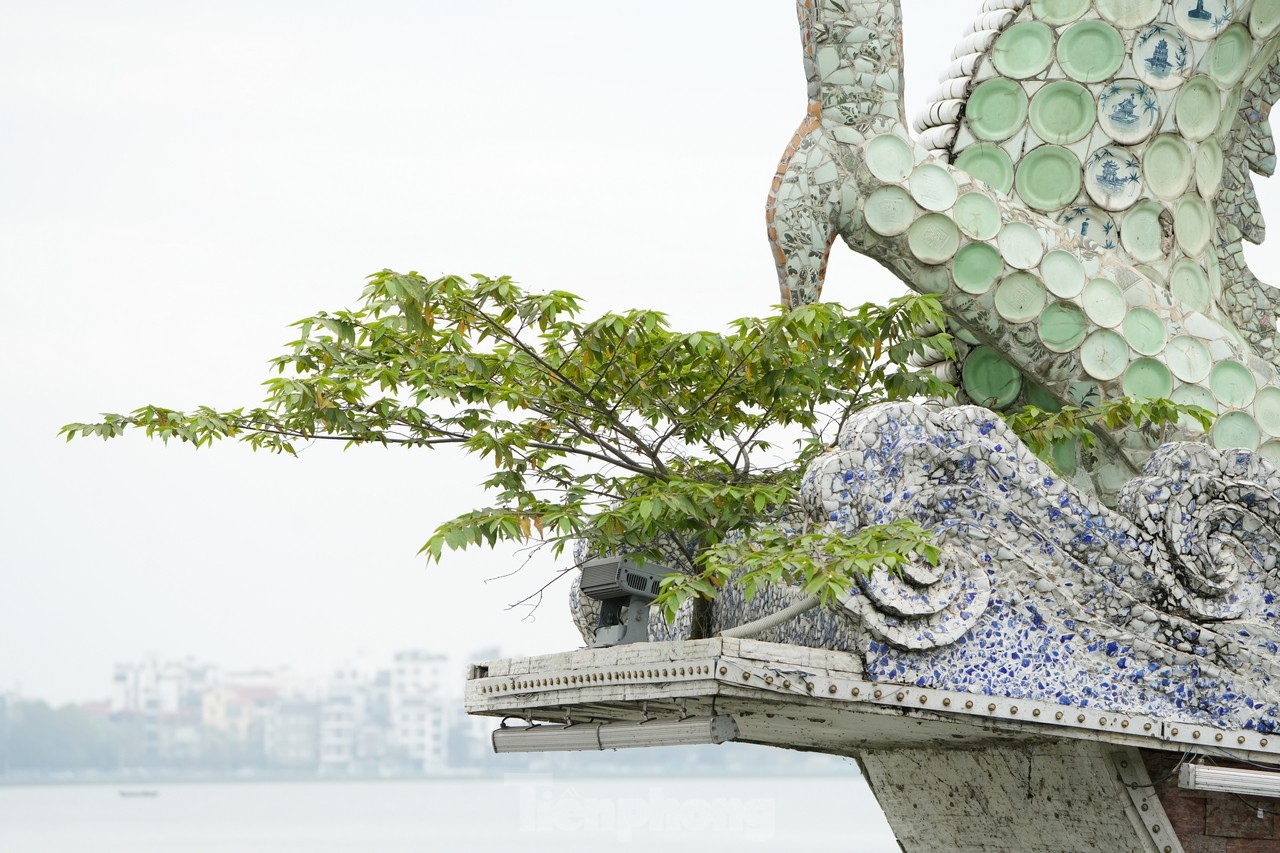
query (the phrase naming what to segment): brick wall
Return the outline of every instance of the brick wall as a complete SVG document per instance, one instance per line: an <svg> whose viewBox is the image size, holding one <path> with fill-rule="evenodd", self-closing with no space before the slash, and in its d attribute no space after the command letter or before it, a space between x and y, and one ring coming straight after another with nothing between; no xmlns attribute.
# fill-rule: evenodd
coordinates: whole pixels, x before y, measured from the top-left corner
<svg viewBox="0 0 1280 853"><path fill-rule="evenodd" d="M1181 756L1169 752L1141 750L1145 765L1171 823L1187 853L1280 853L1280 799L1251 797L1242 798L1226 793L1192 791L1179 788L1176 769ZM1214 762L1217 766L1251 769L1247 766L1215 757ZM1261 819L1258 815L1259 806L1264 810Z"/></svg>

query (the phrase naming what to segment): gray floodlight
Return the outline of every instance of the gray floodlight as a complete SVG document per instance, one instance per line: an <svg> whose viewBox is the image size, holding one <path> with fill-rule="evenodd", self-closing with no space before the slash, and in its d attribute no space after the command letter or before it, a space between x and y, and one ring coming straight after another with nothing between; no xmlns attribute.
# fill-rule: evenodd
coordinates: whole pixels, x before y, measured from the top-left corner
<svg viewBox="0 0 1280 853"><path fill-rule="evenodd" d="M573 751L702 744L717 744L738 739L739 733L735 720L726 714L711 717L676 720L653 720L637 723L575 723L567 725L553 724L498 728L491 734L494 753Z"/></svg>
<svg viewBox="0 0 1280 853"><path fill-rule="evenodd" d="M1280 772L1215 767L1193 764L1182 764L1179 773L1179 786L1186 789L1204 791L1233 793L1243 795L1271 797L1280 797Z"/></svg>
<svg viewBox="0 0 1280 853"><path fill-rule="evenodd" d="M641 564L630 556L615 556L592 560L582 565L581 590L585 595L602 603L601 613L592 648L648 641L649 604L658 596L661 579L676 570L654 563Z"/></svg>

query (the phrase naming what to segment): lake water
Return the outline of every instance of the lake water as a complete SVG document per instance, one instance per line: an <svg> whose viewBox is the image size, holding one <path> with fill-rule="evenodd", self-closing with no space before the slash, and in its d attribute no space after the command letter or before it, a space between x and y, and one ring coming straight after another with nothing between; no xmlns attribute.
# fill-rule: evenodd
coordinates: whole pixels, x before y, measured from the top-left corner
<svg viewBox="0 0 1280 853"><path fill-rule="evenodd" d="M862 779L851 773L848 777L693 779L654 778L622 780L522 774L498 779L365 782L310 782L147 785L156 796L121 796L145 786L88 785L0 787L0 853L358 853L481 853L658 850L668 853L705 853L722 850L791 850L810 843L845 853L897 853L897 844Z"/></svg>

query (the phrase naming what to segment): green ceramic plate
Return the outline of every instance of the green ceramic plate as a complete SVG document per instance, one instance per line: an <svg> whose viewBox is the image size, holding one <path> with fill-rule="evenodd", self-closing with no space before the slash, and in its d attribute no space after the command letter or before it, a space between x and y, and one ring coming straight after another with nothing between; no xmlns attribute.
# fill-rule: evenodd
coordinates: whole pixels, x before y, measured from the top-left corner
<svg viewBox="0 0 1280 853"><path fill-rule="evenodd" d="M1123 334L1130 347L1140 354L1150 356L1156 355L1164 349L1167 339L1167 335L1164 323L1151 309L1137 307L1132 308L1127 312L1122 325Z"/></svg>
<svg viewBox="0 0 1280 853"><path fill-rule="evenodd" d="M1032 0L1031 5L1036 18L1052 26L1056 26L1068 23L1080 17L1090 6L1090 0Z"/></svg>
<svg viewBox="0 0 1280 853"><path fill-rule="evenodd" d="M1174 232L1179 246L1186 255L1193 258L1202 255L1207 248L1212 235L1213 223L1212 213L1207 202L1198 195L1192 194L1183 197L1177 204L1174 221Z"/></svg>
<svg viewBox="0 0 1280 853"><path fill-rule="evenodd" d="M1080 351L1081 363L1087 373L1095 379L1106 381L1118 378L1128 365L1130 352L1128 345L1119 333L1106 329L1099 329L1089 334L1082 345Z"/></svg>
<svg viewBox="0 0 1280 853"><path fill-rule="evenodd" d="M997 239L998 246L1005 261L1014 268L1025 270L1038 266L1044 255L1043 241L1039 232L1026 223L1014 221L1003 226Z"/></svg>
<svg viewBox="0 0 1280 853"><path fill-rule="evenodd" d="M1157 201L1145 200L1133 206L1125 216L1121 225L1121 243L1132 258L1140 263L1150 263L1166 257L1163 243L1163 228L1159 218L1166 208Z"/></svg>
<svg viewBox="0 0 1280 853"><path fill-rule="evenodd" d="M1122 385L1125 395L1142 400L1161 398L1168 398L1172 392L1173 380L1169 370L1161 362L1151 358L1143 358L1135 361L1125 370Z"/></svg>
<svg viewBox="0 0 1280 853"><path fill-rule="evenodd" d="M895 236L904 233L914 220L917 208L909 193L904 188L897 186L887 186L876 190L868 197L864 207L864 215L867 225L880 236Z"/></svg>
<svg viewBox="0 0 1280 853"><path fill-rule="evenodd" d="M1169 341L1165 351L1165 361L1176 378L1187 383L1202 383L1208 376L1213 363L1207 348L1199 339L1185 335L1180 335Z"/></svg>
<svg viewBox="0 0 1280 853"><path fill-rule="evenodd" d="M1258 426L1251 416L1243 412L1235 411L1221 415L1215 422L1211 432L1212 441L1215 447L1222 449L1242 448L1248 450L1257 449L1261 437Z"/></svg>
<svg viewBox="0 0 1280 853"><path fill-rule="evenodd" d="M936 163L925 163L915 168L911 176L909 185L912 197L926 210L942 211L954 206L958 196L958 188L955 180L947 168Z"/></svg>
<svg viewBox="0 0 1280 853"><path fill-rule="evenodd" d="M1186 190L1194 171L1190 150L1181 137L1176 134L1160 134L1150 143L1143 159L1143 176L1148 186L1156 196L1169 200L1179 198Z"/></svg>
<svg viewBox="0 0 1280 853"><path fill-rule="evenodd" d="M1047 349L1059 353L1072 352L1080 346L1085 337L1087 323L1083 314L1078 307L1069 303L1055 302L1047 307L1041 315L1038 330L1040 339Z"/></svg>
<svg viewBox="0 0 1280 853"><path fill-rule="evenodd" d="M1041 276L1049 292L1061 298L1070 299L1080 294L1085 282L1086 275L1082 264L1073 253L1062 250L1055 250L1046 255L1040 265Z"/></svg>
<svg viewBox="0 0 1280 853"><path fill-rule="evenodd" d="M1123 294L1115 283L1107 279L1097 278L1089 281L1084 287L1081 298L1081 303L1089 319L1099 326L1105 328L1117 327L1123 321L1127 308Z"/></svg>
<svg viewBox="0 0 1280 853"><path fill-rule="evenodd" d="M1018 196L1031 207L1047 212L1058 210L1075 200L1081 188L1081 166L1075 155L1065 148L1055 145L1043 145L1026 154L1017 167L1015 183Z"/></svg>
<svg viewBox="0 0 1280 853"><path fill-rule="evenodd" d="M1185 259L1178 262L1174 267L1170 277L1170 288L1173 295L1187 309L1195 311L1204 311L1208 308L1210 300L1210 290L1208 278L1203 266L1194 261Z"/></svg>
<svg viewBox="0 0 1280 853"><path fill-rule="evenodd" d="M1037 276L1026 272L1015 272L1005 277L996 288L994 303L997 311L1001 317L1012 323L1026 323L1038 317L1044 308L1046 300L1045 288Z"/></svg>
<svg viewBox="0 0 1280 853"><path fill-rule="evenodd" d="M976 240L990 240L995 238L1000 228L1000 214L995 202L982 192L971 191L959 196L954 209L954 220L964 234Z"/></svg>
<svg viewBox="0 0 1280 853"><path fill-rule="evenodd" d="M1216 199L1222 184L1224 161L1221 147L1215 138L1209 138L1200 143L1197 150L1195 165L1195 173L1197 190L1203 198L1211 201Z"/></svg>
<svg viewBox="0 0 1280 853"><path fill-rule="evenodd" d="M1269 434L1275 436L1280 436L1280 389L1273 387L1266 387L1257 393L1254 403L1254 411L1260 427Z"/></svg>
<svg viewBox="0 0 1280 853"><path fill-rule="evenodd" d="M1001 193L1008 194L1013 187L1014 179L1014 170L1011 158L1003 149L996 145L988 143L983 143L967 147L955 161L955 166Z"/></svg>
<svg viewBox="0 0 1280 853"><path fill-rule="evenodd" d="M1068 144L1082 139L1093 126L1096 115L1096 107L1092 94L1081 85L1068 81L1056 81L1043 87L1031 100L1029 111L1030 123L1036 134L1046 142L1057 144Z"/></svg>
<svg viewBox="0 0 1280 853"><path fill-rule="evenodd" d="M965 116L971 131L979 139L995 142L1003 141L1022 128L1028 113L1028 98L1019 82L1003 78L995 78L979 84L970 95L965 111Z"/></svg>
<svg viewBox="0 0 1280 853"><path fill-rule="evenodd" d="M969 243L958 252L952 265L953 277L958 287L967 293L980 294L988 291L1003 271L1004 263L996 249L987 243Z"/></svg>
<svg viewBox="0 0 1280 853"><path fill-rule="evenodd" d="M1222 32L1215 40L1209 62L1209 71L1214 80L1224 88L1230 88L1240 81L1248 67L1252 55L1254 44L1247 28L1242 24L1234 24Z"/></svg>
<svg viewBox="0 0 1280 853"><path fill-rule="evenodd" d="M1257 384L1252 372L1243 364L1233 361L1221 361L1213 367L1210 374L1210 387L1216 399L1226 407L1241 408L1250 404L1256 395Z"/></svg>
<svg viewBox="0 0 1280 853"><path fill-rule="evenodd" d="M1280 0L1255 0L1249 19L1249 27L1255 37L1260 38L1265 38L1275 33L1280 27Z"/></svg>
<svg viewBox="0 0 1280 853"><path fill-rule="evenodd" d="M1191 47L1185 36L1175 27L1161 22L1141 30L1136 36L1131 49L1131 56L1136 74L1140 79L1157 89L1164 90L1175 88L1183 82L1194 66Z"/></svg>
<svg viewBox="0 0 1280 853"><path fill-rule="evenodd" d="M1132 28L1141 26L1151 21L1160 10L1162 0L1096 0L1096 8L1101 16L1117 26L1123 28Z"/></svg>
<svg viewBox="0 0 1280 853"><path fill-rule="evenodd" d="M1003 32L993 45L992 56L996 69L1005 76L1016 79L1024 79L1037 75L1048 67L1053 55L1054 40L1053 31L1043 23L1031 21L1014 24Z"/></svg>
<svg viewBox="0 0 1280 853"><path fill-rule="evenodd" d="M991 347L981 346L972 351L965 360L962 370L962 383L965 391L976 404L994 409L1003 409L1015 401L1020 393L1022 381L1019 371L1003 359Z"/></svg>
<svg viewBox="0 0 1280 853"><path fill-rule="evenodd" d="M1212 135L1218 126L1221 108L1221 94L1217 84L1206 75L1198 75L1185 82L1179 92L1175 108L1175 115L1178 129L1183 137L1191 141L1200 141Z"/></svg>
<svg viewBox="0 0 1280 853"><path fill-rule="evenodd" d="M1200 385L1187 384L1180 387L1173 393L1171 399L1176 403L1198 406L1216 414L1218 408L1217 404L1208 389ZM1181 428L1192 433L1198 433L1204 431L1200 424L1188 415L1179 415L1178 423Z"/></svg>
<svg viewBox="0 0 1280 853"><path fill-rule="evenodd" d="M944 263L954 256L959 246L960 234L954 222L948 217L936 213L923 215L911 225L908 234L908 245L912 253L923 263L935 265Z"/></svg>
<svg viewBox="0 0 1280 853"><path fill-rule="evenodd" d="M914 163L914 157L910 145L904 140L892 134L884 134L874 137L867 147L867 164L873 175L884 182L897 183L904 181L911 173Z"/></svg>
<svg viewBox="0 0 1280 853"><path fill-rule="evenodd" d="M1057 45L1057 56L1059 64L1067 75L1082 83L1096 83L1109 79L1119 68L1125 57L1124 42L1119 32L1107 23L1097 20L1087 20L1071 25L1062 32Z"/></svg>

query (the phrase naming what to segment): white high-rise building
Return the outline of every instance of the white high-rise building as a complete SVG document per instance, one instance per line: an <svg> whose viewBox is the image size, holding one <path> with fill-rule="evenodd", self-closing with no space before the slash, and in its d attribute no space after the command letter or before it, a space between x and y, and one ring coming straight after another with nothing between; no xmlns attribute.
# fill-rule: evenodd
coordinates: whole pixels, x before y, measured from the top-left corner
<svg viewBox="0 0 1280 853"><path fill-rule="evenodd" d="M413 770L428 773L444 772L447 765L448 708L442 696L443 680L448 663L448 657L419 650L398 652L394 657L391 673L390 706L390 720L393 746L408 760Z"/></svg>

